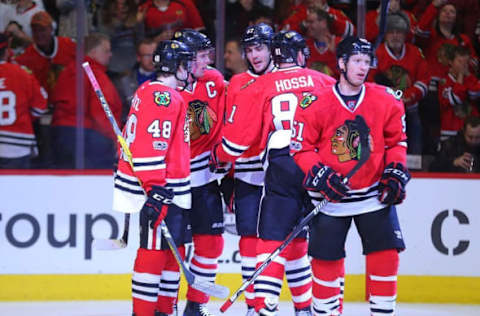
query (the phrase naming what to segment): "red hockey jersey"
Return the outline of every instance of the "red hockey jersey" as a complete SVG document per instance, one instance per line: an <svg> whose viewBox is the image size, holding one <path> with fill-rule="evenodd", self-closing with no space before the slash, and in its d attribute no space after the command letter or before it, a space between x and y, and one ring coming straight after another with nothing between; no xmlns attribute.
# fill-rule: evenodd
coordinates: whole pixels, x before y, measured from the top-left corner
<svg viewBox="0 0 480 316"><path fill-rule="evenodd" d="M32 126L32 120L47 113L47 94L34 77L24 69L18 65L0 61L0 157L5 158L17 158L30 155L34 156L38 155L37 142Z"/></svg>
<svg viewBox="0 0 480 316"><path fill-rule="evenodd" d="M464 122L466 115L471 115L478 116L479 114L474 103L473 107L469 103L473 100L480 98L480 82L475 76L471 75L465 77L462 84L458 83L450 73L442 82L439 87L438 96L440 108L441 136L455 136L459 130L463 128Z"/></svg>
<svg viewBox="0 0 480 316"><path fill-rule="evenodd" d="M310 104L314 102L319 102L315 96L317 90L324 86L331 85L335 82L333 78L313 70L297 67L279 69L258 78L256 82L247 87L239 95L243 100L239 99L238 106L235 112L231 114L226 122L222 144L217 153L220 161L226 161L235 162L236 167L241 163L246 165L250 164L252 168L261 168L265 171L265 157L268 139L272 132L280 130L291 130L293 126L293 120L296 109Z"/></svg>
<svg viewBox="0 0 480 316"><path fill-rule="evenodd" d="M320 162L330 167L344 176L356 165L358 158L358 144L359 138L355 130L351 130L350 120L354 120L357 115L362 115L370 129L369 137L371 154L366 163L350 178L349 185L351 195L345 198L339 203L329 203L321 211L333 216L341 216L359 214L373 211L385 207L377 199L378 192L376 187L386 165L392 162L400 162L406 164L406 131L404 107L399 97L392 89L371 83L364 83L357 103L353 108L346 105L334 86L322 89L314 95L319 101L298 109L295 116L295 121L297 132L292 136L291 149L294 159L304 172L308 172L315 163ZM308 192L315 201L321 198L320 192Z"/></svg>
<svg viewBox="0 0 480 316"><path fill-rule="evenodd" d="M376 54L378 61L377 68L371 70L369 74L369 80L373 80L378 73L385 75L392 83L394 89L403 91L403 99L407 108L412 110L418 106L418 102L425 97L428 91L429 76L427 63L424 58L420 50L414 45L406 42L399 58L395 56L388 47L386 42L378 47Z"/></svg>
<svg viewBox="0 0 480 316"><path fill-rule="evenodd" d="M232 122L236 112L242 101L248 103L242 107L254 106L251 101L245 95L247 89L246 88L255 82L260 77L251 71L247 71L236 75L232 77L228 86L226 100L226 122ZM248 183L255 185L263 185L265 175L261 160L259 158L255 164L250 163L253 158L248 149L244 155L251 158L240 158L235 162L234 169L234 177Z"/></svg>
<svg viewBox="0 0 480 316"><path fill-rule="evenodd" d="M179 89L181 95L187 104L190 129L191 163L191 183L193 187L197 187L223 177L222 173L214 173L209 170L208 165L208 160L212 146L220 141L225 111L225 82L222 74L217 70L213 68L208 68L203 77L194 82L192 91Z"/></svg>
<svg viewBox="0 0 480 316"><path fill-rule="evenodd" d="M339 76L339 72L337 68L337 61L335 52L326 47L324 48L317 47L317 45L313 39L308 38L306 43L309 48L311 54L307 61L307 67L321 72L333 77L338 78ZM335 48L341 40L341 37L335 37Z"/></svg>
<svg viewBox="0 0 480 316"><path fill-rule="evenodd" d="M148 1L144 4L143 4L141 9L146 7L145 22L146 29L156 29L163 26L170 25L174 31L185 28L199 29L204 28L204 24L197 8L191 0L173 0L175 1L170 1L166 9L160 9L155 6L152 1Z"/></svg>
<svg viewBox="0 0 480 316"><path fill-rule="evenodd" d="M54 37L54 49L51 55L47 56L39 50L35 44L28 46L23 53L15 58L15 61L20 64L25 66L31 70L39 82L47 91L50 97L52 95L53 89L56 83L60 73L68 64L75 61L76 45L74 41L67 37Z"/></svg>
<svg viewBox="0 0 480 316"><path fill-rule="evenodd" d="M145 200L144 189L147 193L153 185L162 186L171 189L174 193L173 203L182 208L187 209L191 208L190 171L190 156L188 122L186 112L187 108L184 101L178 92L156 81L147 81L138 88L132 101L128 118L123 131L123 135L132 154L133 159L133 170L119 146L120 156L118 166L114 181L114 190L113 209L122 212L136 212L140 210ZM137 178L141 180L142 186L138 183Z"/></svg>

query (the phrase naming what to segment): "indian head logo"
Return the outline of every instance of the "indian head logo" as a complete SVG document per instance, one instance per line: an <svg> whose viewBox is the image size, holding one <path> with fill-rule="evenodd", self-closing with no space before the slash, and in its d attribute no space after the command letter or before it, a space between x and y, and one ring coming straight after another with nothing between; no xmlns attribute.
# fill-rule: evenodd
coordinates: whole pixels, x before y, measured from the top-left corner
<svg viewBox="0 0 480 316"><path fill-rule="evenodd" d="M214 111L209 107L207 102L205 102L198 100L193 101L189 102L188 113L189 121L190 137L191 141L198 139L202 135L209 134L213 126L213 122L217 122L217 117Z"/></svg>
<svg viewBox="0 0 480 316"><path fill-rule="evenodd" d="M342 125L337 128L331 138L331 150L334 155L337 155L340 162L346 162L352 160L359 160L362 151L361 140L361 133L370 133L367 125L359 120L355 119L356 120L346 120ZM368 140L370 151L373 151L373 141L371 135L368 134Z"/></svg>

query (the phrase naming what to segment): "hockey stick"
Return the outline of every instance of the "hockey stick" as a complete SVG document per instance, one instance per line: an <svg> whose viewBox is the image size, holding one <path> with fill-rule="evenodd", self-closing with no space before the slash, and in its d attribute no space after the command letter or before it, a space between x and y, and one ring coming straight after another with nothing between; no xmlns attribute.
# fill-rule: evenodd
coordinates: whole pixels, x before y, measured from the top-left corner
<svg viewBox="0 0 480 316"><path fill-rule="evenodd" d="M324 207L328 204L327 199L324 199L294 227L282 244L272 252L262 264L257 268L249 279L242 283L242 284L219 309L223 314L236 300L255 280L266 268L288 245L321 210ZM361 166L363 166L370 156L370 150L368 136L369 138L369 129L362 116L357 115L354 121L358 124L358 128L360 140L359 148L357 151L359 158L358 162L346 176L342 181L346 184L350 178L354 175Z"/></svg>
<svg viewBox="0 0 480 316"><path fill-rule="evenodd" d="M229 294L229 290L227 287L210 282L201 281L195 278L195 277L187 268L178 250L165 222L163 220L160 224L161 231L169 246L188 284L194 288L210 296L221 298L227 298ZM82 63L82 65L103 108L105 113L111 124L124 153L130 165L133 169L132 155L126 142L122 135L118 126L95 76L92 71L88 62ZM128 224L126 228L127 233L122 236L122 239L128 237ZM125 218L126 225L130 220ZM138 183L142 185L141 181L137 178Z"/></svg>
<svg viewBox="0 0 480 316"><path fill-rule="evenodd" d="M124 218L124 228L122 236L120 239L103 239L95 238L93 241L93 245L95 249L100 250L116 250L126 248L126 247L128 243L129 227L130 219L130 213L125 213Z"/></svg>
<svg viewBox="0 0 480 316"><path fill-rule="evenodd" d="M389 4L389 0L381 0L380 16L379 33L376 40L374 44L374 51L376 50L383 40L385 34L386 28L386 22L388 11Z"/></svg>

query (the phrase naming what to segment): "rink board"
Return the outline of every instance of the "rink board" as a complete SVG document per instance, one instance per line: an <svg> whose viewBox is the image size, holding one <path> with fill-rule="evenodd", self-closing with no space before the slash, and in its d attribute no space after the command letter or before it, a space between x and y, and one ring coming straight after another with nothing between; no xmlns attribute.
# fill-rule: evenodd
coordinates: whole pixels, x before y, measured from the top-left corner
<svg viewBox="0 0 480 316"><path fill-rule="evenodd" d="M112 194L112 177L106 173L97 172L82 175L71 173L25 175L3 174L0 178L0 300L59 300L128 299L130 295L130 274L138 240L137 216L133 215L129 245L125 250L102 252L91 249L92 238L118 237L123 228L123 214L111 212ZM408 250L401 254L399 285L399 300L407 302L444 302L480 304L480 233L480 213L477 209L480 178L471 177L431 178L419 173L409 184L407 201L397 209ZM356 230L352 229L347 240L346 279L345 300L358 301L364 299L364 260ZM225 250L220 263L220 274L217 282L229 286L232 292L241 284L237 237L225 233ZM282 299L289 299L288 289L282 292ZM186 292L183 285L181 293Z"/></svg>

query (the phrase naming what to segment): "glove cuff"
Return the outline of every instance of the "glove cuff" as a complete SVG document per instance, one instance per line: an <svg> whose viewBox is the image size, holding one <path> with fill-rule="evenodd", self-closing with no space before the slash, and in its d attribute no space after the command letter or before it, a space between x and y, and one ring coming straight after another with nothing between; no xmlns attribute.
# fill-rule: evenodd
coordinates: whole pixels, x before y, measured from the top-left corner
<svg viewBox="0 0 480 316"><path fill-rule="evenodd" d="M163 204L171 204L174 197L174 192L162 186L152 186L152 187L147 196L157 202L159 202Z"/></svg>

